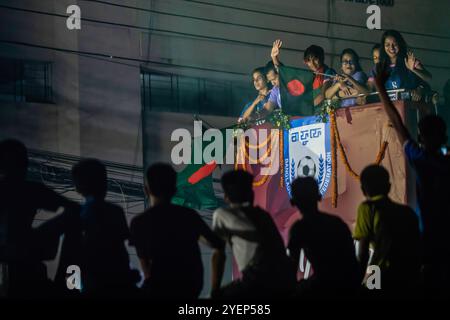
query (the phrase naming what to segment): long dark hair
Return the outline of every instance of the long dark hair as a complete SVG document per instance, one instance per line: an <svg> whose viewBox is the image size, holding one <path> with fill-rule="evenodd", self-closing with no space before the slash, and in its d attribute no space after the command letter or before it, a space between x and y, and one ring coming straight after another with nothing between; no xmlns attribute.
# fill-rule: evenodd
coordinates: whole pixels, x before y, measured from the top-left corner
<svg viewBox="0 0 450 320"><path fill-rule="evenodd" d="M254 73L260 73L263 77L266 82L267 82L266 72L266 68L264 67L257 67L259 68L255 68L251 73L252 77Z"/></svg>
<svg viewBox="0 0 450 320"><path fill-rule="evenodd" d="M266 85L269 90L272 89L272 86L270 82L268 82L267 78L267 74L268 70L267 66L262 66L264 67L258 67L254 69L253 70L251 74L252 78L252 83L253 81L253 74L255 73L259 73L261 74L263 78L266 83ZM277 72L274 66L273 69L276 74Z"/></svg>
<svg viewBox="0 0 450 320"><path fill-rule="evenodd" d="M362 69L360 65L359 56L356 52L356 51L350 48L347 48L343 50L340 56L340 60L342 63L342 59L345 54L349 54L353 56L355 67L355 72L363 70Z"/></svg>
<svg viewBox="0 0 450 320"><path fill-rule="evenodd" d="M385 41L387 37L393 37L396 41L399 47L399 51L397 57L396 65L404 66L404 58L406 57L407 53L407 46L406 42L403 37L398 31L394 30L388 30L384 32L382 36L380 46L381 44L380 53L380 62L383 66L387 66L390 65L390 59L386 52L385 47Z"/></svg>

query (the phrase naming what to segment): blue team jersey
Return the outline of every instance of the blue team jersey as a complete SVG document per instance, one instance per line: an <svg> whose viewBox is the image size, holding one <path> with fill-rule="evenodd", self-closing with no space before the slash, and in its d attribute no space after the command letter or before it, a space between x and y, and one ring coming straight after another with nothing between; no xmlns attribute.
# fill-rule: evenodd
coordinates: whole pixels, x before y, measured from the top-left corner
<svg viewBox="0 0 450 320"><path fill-rule="evenodd" d="M396 64L398 65L391 64L388 68L389 77L385 83L386 90L404 89L411 90L416 88L424 82L419 78L412 72L406 68L405 64ZM376 76L376 70L374 66L371 71L369 80L373 80Z"/></svg>
<svg viewBox="0 0 450 320"><path fill-rule="evenodd" d="M263 100L258 103L254 109L254 111L259 111L264 107L265 103L269 100L270 95L270 91ZM242 117L247 110L251 105L253 102L254 101L250 102L249 102L246 104L241 112L240 117Z"/></svg>

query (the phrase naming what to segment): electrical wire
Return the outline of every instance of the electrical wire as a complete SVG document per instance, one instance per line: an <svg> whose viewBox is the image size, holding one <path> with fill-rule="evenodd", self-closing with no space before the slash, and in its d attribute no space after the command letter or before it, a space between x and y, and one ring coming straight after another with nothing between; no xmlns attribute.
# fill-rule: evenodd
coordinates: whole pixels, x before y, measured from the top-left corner
<svg viewBox="0 0 450 320"><path fill-rule="evenodd" d="M170 30L166 29L142 27L128 24L118 23L95 19L87 18L82 18L82 20L90 22L110 25L148 31L153 31L178 35L179 36L184 36L217 41L222 41L242 45L257 47L271 48L273 46L270 45L253 42L237 40L221 37L217 37ZM0 5L0 8L3 8L31 13L53 16L67 19L66 15L42 11L20 8L8 6ZM326 39L365 43L373 46L374 42L338 37L334 37L315 35L304 33L298 33L306 36L326 38ZM413 49L441 53L450 54L450 50L442 49L436 49L420 47L410 47ZM287 47L283 47L284 51L303 52L305 50ZM360 59L365 60L372 60L372 57L361 56ZM341 55L337 53L325 53L328 55L336 57ZM284 30L277 30L280 32L292 32ZM217 23L226 23L228 22L214 21ZM253 27L249 25L246 25L246 27ZM441 66L432 66L438 68Z"/></svg>

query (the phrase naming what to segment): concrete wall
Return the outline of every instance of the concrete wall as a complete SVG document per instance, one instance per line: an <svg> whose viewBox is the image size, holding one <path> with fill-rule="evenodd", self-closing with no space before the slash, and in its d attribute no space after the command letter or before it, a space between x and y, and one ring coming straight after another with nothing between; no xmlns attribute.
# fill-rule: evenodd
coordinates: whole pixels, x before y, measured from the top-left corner
<svg viewBox="0 0 450 320"><path fill-rule="evenodd" d="M2 5L66 15L65 8L70 4L79 4L82 16L82 30L67 30L64 18L0 8L1 20L0 38L77 51L101 53L157 62L148 63L64 53L50 50L0 43L2 56L49 61L53 62L53 87L56 104L2 104L1 136L18 136L34 148L86 156L92 156L125 163L142 165L140 127L140 67L196 77L225 79L243 83L251 88L247 75L253 68L268 61L272 41L277 38L283 39L285 49L280 57L288 65L302 66L303 49L314 43L323 46L327 54L326 62L338 69L337 56L343 48L354 47L363 59L363 66L367 71L372 64L369 60L371 44L379 41L381 31L290 18L285 16L305 17L312 19L364 26L367 18L365 4L341 0L295 1L209 1L215 4L276 13L284 16L275 16L178 0L116 1L111 2L181 15L224 22L219 23L165 15L89 2L68 0L46 1L16 0L18 1L0 1ZM432 2L396 0L393 7L382 7L382 26L411 32L444 35L448 39L403 34L411 47L424 47L414 51L433 74L432 88L440 90L449 75L450 65L450 33L446 14L450 8L450 1L438 0ZM85 18L137 26L141 29L83 21ZM228 23L284 30L303 34L296 34L232 25ZM149 28L165 30L169 32L142 30ZM350 40L370 41L370 44L355 42ZM168 137L162 137L161 145L166 143ZM203 69L224 71L207 71Z"/></svg>

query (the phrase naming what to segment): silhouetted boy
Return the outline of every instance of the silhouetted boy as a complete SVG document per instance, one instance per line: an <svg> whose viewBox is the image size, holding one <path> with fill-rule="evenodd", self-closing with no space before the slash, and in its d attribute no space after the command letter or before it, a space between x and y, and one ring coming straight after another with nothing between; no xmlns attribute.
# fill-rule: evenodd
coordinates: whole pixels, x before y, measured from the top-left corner
<svg viewBox="0 0 450 320"><path fill-rule="evenodd" d="M290 256L295 266L299 265L300 250L303 249L306 257L311 263L314 273L310 278L301 281L299 287L299 294L306 294L329 293L333 294L344 293L352 293L359 288L362 280L359 274L359 269L355 254L355 250L349 227L338 217L318 211L318 203L321 199L317 183L312 177L300 177L293 181L291 188L291 203L297 207L303 218L293 224L290 231L288 247Z"/></svg>
<svg viewBox="0 0 450 320"><path fill-rule="evenodd" d="M235 259L242 277L213 292L213 297L222 298L263 298L267 297L280 298L288 296L293 290L295 283L295 272L286 254L286 250L281 236L269 214L260 208L253 206L254 195L252 187L253 176L245 171L239 170L227 172L223 175L221 181L225 196L225 200L230 204L229 208L220 208L215 211L213 217L213 230L230 244ZM221 278L213 282L220 284Z"/></svg>
<svg viewBox="0 0 450 320"><path fill-rule="evenodd" d="M406 157L416 173L416 190L421 219L423 227L424 263L424 278L427 286L436 289L446 290L450 284L450 247L448 243L447 229L450 222L450 204L448 200L450 175L450 157L441 150L447 141L446 130L446 125L442 118L434 115L425 116L418 124L419 134L419 145L414 141L406 127L403 123L400 115L386 93L384 82L389 75L377 69L376 85L385 110L396 131L399 141L403 145Z"/></svg>
<svg viewBox="0 0 450 320"><path fill-rule="evenodd" d="M44 298L50 295L51 285L47 277L46 266L40 261L54 258L57 250L59 237L48 237L31 226L38 210L42 209L56 212L59 207L63 207L66 215L79 210L79 206L56 193L40 183L27 181L28 156L26 147L20 142L12 139L0 141L0 261L2 265L3 285L7 286L5 296L12 297Z"/></svg>
<svg viewBox="0 0 450 320"><path fill-rule="evenodd" d="M147 297L160 298L198 298L203 286L203 268L199 244L200 240L215 250L213 256L213 264L218 257L224 255L224 243L208 226L202 219L197 212L191 209L171 204L171 198L175 195L177 174L171 166L167 164L158 163L149 167L146 174L145 190L150 199L151 207L133 219L131 223L132 244L136 247L137 254L141 263L145 278L143 289Z"/></svg>
<svg viewBox="0 0 450 320"><path fill-rule="evenodd" d="M365 271L367 267L369 258L369 245L371 245L374 251L370 265L376 265L380 267L381 273L381 289L385 290L406 291L417 286L420 279L421 258L420 236L418 220L413 210L407 206L393 202L388 196L390 188L389 174L383 167L376 165L370 165L363 170L360 177L362 190L367 199L359 206L355 229L353 235L359 242L358 258L361 265L361 270Z"/></svg>
<svg viewBox="0 0 450 320"><path fill-rule="evenodd" d="M88 296L109 297L125 297L133 288L139 279L130 269L128 253L124 243L129 237L129 230L123 210L118 206L105 201L107 190L107 174L105 166L99 161L95 159L83 159L72 167L72 175L76 190L85 198L79 216L65 227L65 236L61 252L58 274L58 281L62 281L64 286L67 265L77 265L81 268L82 292Z"/></svg>

